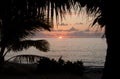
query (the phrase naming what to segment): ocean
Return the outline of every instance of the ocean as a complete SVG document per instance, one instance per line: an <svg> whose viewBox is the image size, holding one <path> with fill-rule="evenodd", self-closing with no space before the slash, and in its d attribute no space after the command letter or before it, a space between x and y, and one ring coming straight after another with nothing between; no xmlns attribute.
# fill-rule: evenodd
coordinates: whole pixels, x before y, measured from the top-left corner
<svg viewBox="0 0 120 79"><path fill-rule="evenodd" d="M104 66L105 59L107 46L106 43L106 39L104 38L60 38L62 39L58 38L33 38L37 40L38 39L43 39L47 40L50 44L50 51L46 52L43 52L38 50L33 47L30 48L26 50L24 50L20 52L11 52L6 55L5 59L8 59L13 56L21 54L30 54L43 56L56 59L57 61L62 55L62 59L64 59L66 61L74 61L72 62L79 60L79 61L83 61L84 65L87 66Z"/></svg>

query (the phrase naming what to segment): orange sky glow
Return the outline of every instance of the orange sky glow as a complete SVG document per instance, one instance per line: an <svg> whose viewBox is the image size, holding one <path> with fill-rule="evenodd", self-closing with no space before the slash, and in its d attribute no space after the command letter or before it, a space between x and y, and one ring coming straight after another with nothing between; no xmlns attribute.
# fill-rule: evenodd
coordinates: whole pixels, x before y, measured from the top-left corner
<svg viewBox="0 0 120 79"><path fill-rule="evenodd" d="M45 31L41 31L35 34L37 35L34 37L42 37L57 38L72 38L76 37L74 38L83 37L101 37L103 35L104 31L104 29L100 30L102 29L98 26L100 25L95 24L97 25L94 25L98 27L92 27L90 26L93 22L95 18L96 17L90 16L88 16L85 12L81 12L79 15L74 13L74 12L70 15L71 14L67 14L66 13L65 18L62 19L62 21L60 20L56 22L54 19L54 27L52 31L51 32Z"/></svg>

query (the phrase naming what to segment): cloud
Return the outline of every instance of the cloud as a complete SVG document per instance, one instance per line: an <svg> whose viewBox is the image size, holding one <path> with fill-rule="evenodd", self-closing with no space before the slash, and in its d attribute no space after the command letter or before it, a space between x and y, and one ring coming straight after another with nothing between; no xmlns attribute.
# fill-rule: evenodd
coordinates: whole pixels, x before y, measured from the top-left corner
<svg viewBox="0 0 120 79"><path fill-rule="evenodd" d="M65 30L54 30L54 32L70 32L75 31L79 31L79 30L73 27L69 28L71 29Z"/></svg>
<svg viewBox="0 0 120 79"><path fill-rule="evenodd" d="M68 26L68 24L63 23L61 23L57 25L61 26Z"/></svg>
<svg viewBox="0 0 120 79"><path fill-rule="evenodd" d="M103 33L101 32L96 32L88 31L84 30L86 31L81 31L73 32L67 35L70 35L68 36L81 37L102 37Z"/></svg>
<svg viewBox="0 0 120 79"><path fill-rule="evenodd" d="M82 25L84 23L81 22L79 23L75 23L75 25Z"/></svg>
<svg viewBox="0 0 120 79"><path fill-rule="evenodd" d="M72 27L68 30L66 31L78 31L76 28Z"/></svg>
<svg viewBox="0 0 120 79"><path fill-rule="evenodd" d="M74 37L80 38L79 37L91 38L89 37L93 38L102 37L103 33L104 32L95 32L88 29L84 30L85 31L80 31L73 27L69 28L71 29L65 30L64 31L62 30L55 31L47 32L45 31L37 32L34 37L38 38L42 37L43 38L47 37L47 38L51 37L49 38L54 37L52 38L60 36L73 38Z"/></svg>
<svg viewBox="0 0 120 79"><path fill-rule="evenodd" d="M88 29L84 30L84 32L91 32L89 31L91 30Z"/></svg>

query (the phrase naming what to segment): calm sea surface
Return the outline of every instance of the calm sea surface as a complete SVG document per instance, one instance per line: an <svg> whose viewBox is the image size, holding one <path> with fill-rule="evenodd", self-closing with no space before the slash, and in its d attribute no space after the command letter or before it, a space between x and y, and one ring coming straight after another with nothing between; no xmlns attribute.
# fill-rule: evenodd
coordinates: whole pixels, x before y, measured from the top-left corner
<svg viewBox="0 0 120 79"><path fill-rule="evenodd" d="M55 38L43 38L49 41L50 45L50 51L48 52L42 52L32 47L27 50L25 50L21 52L11 52L7 54L6 59L7 59L13 56L20 54L33 54L37 55L44 56L51 58L53 58L57 60L58 59L62 56L62 58L66 61L68 60L73 61L82 60L84 63L84 65L89 66L103 66L104 64L106 53L107 46L106 44L106 40L101 38L61 38L63 39ZM44 39L42 38L35 38L38 39Z"/></svg>

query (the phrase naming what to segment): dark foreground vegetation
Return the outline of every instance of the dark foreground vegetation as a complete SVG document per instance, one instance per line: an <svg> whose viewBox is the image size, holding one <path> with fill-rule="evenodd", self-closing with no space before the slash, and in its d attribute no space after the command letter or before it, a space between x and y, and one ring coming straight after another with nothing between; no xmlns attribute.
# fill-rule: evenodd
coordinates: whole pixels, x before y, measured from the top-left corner
<svg viewBox="0 0 120 79"><path fill-rule="evenodd" d="M82 61L78 61L74 62L68 61L65 62L62 58L61 56L58 60L59 61L57 61L53 59L45 58L41 59L38 63L37 70L38 73L70 73L74 74L83 75L84 69L83 62Z"/></svg>
<svg viewBox="0 0 120 79"><path fill-rule="evenodd" d="M70 62L72 61L64 61L61 56L58 60L51 59L46 57L42 57L38 62L39 63L29 64L19 63L7 62L5 63L1 71L0 72L1 75L16 75L14 76L21 75L27 75L34 74L38 75L47 74L67 74L65 73L70 74L78 75L82 76L84 72L84 68L85 69L82 61Z"/></svg>

